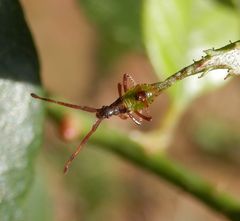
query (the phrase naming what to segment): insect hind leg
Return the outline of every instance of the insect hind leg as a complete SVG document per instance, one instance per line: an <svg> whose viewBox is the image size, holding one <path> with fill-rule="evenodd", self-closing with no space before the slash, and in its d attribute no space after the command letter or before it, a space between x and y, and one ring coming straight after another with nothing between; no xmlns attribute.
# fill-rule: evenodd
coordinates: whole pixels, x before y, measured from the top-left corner
<svg viewBox="0 0 240 221"><path fill-rule="evenodd" d="M136 82L134 80L131 76L131 75L125 73L123 76L123 84L124 92L127 92L129 88L136 86ZM131 82L132 86L128 84L130 84Z"/></svg>

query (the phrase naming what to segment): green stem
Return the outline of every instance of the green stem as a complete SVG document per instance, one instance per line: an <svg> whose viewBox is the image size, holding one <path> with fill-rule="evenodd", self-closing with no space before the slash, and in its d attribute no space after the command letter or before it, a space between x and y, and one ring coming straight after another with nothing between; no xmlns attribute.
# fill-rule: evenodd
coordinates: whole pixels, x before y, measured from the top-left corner
<svg viewBox="0 0 240 221"><path fill-rule="evenodd" d="M127 136L111 129L109 129L103 124L100 130L96 132L89 142L109 151L111 151L144 169L153 173L159 177L164 179L191 194L214 210L224 215L232 221L239 221L240 217L240 202L227 194L219 192L211 185L185 168L181 166L164 156L152 155L144 150L143 146L133 141ZM69 114L69 111L65 111L63 108L55 106L49 106L48 113L58 124L66 114ZM87 115L78 114L75 119L82 123L84 127L89 129L91 124L90 119L85 116ZM84 133L86 132L84 128Z"/></svg>
<svg viewBox="0 0 240 221"><path fill-rule="evenodd" d="M162 91L170 87L178 81L179 81L187 77L201 73L202 73L200 77L202 77L207 73L210 71L220 69L227 69L229 74L225 77L227 78L233 75L240 75L240 41L236 41L218 49L213 49L205 50L206 56L203 56L201 60L196 61L192 64L180 70L174 74L169 77L165 80L161 82L154 83L151 85L158 89L158 94L161 94Z"/></svg>

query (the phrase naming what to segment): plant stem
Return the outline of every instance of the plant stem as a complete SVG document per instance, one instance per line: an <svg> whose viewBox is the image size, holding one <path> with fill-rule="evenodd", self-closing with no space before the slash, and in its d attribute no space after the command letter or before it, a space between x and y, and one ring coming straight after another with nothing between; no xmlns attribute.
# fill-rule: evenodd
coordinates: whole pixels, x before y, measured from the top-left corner
<svg viewBox="0 0 240 221"><path fill-rule="evenodd" d="M210 184L183 167L179 165L165 156L162 156L150 154L144 150L143 146L133 141L126 135L108 128L104 125L102 125L100 130L96 132L89 142L102 148L113 152L122 157L130 162L135 164L144 169L153 173L160 178L164 178L164 179L192 195L216 211L226 216L229 220L236 221L240 221L240 202L227 194L219 192ZM60 107L50 105L48 109L49 116L59 124L65 115L70 113L67 111ZM91 123L89 118L79 113L76 117L76 120L81 122L84 128L90 128ZM87 130L83 129L84 134Z"/></svg>
<svg viewBox="0 0 240 221"><path fill-rule="evenodd" d="M240 41L236 41L218 49L211 49L205 50L206 56L203 56L201 60L196 61L192 64L178 71L163 81L151 84L158 89L158 94L161 94L163 90L165 90L170 87L177 82L187 77L202 73L199 77L203 77L205 75L210 71L220 69L227 69L228 73L225 79L231 76L236 75L240 75Z"/></svg>

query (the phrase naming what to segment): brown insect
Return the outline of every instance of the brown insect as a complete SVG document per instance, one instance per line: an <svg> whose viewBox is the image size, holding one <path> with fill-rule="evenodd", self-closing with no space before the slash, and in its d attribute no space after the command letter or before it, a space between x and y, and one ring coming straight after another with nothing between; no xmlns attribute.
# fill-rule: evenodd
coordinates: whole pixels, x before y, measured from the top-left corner
<svg viewBox="0 0 240 221"><path fill-rule="evenodd" d="M142 113L146 111L148 106L152 103L154 98L156 94L156 87L150 84L136 84L131 76L127 74L124 74L122 84L120 83L117 85L119 97L111 104L107 106L103 106L100 108L95 108L86 106L82 106L63 102L39 96L33 93L30 95L34 98L43 100L49 102L54 103L75 109L77 109L96 114L96 120L91 129L85 136L75 151L70 157L68 161L65 164L64 169L64 173L67 173L69 167L80 151L104 119L109 118L113 116L118 116L122 119L130 118L132 121L138 125L141 125L142 120L151 121L152 117L149 116ZM125 92L122 95L122 89Z"/></svg>

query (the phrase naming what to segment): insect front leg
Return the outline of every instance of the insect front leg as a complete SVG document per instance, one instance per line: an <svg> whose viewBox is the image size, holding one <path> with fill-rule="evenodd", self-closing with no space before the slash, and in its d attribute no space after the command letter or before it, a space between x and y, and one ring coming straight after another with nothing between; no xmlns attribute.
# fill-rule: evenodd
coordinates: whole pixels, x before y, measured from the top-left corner
<svg viewBox="0 0 240 221"><path fill-rule="evenodd" d="M153 117L144 115L138 111L133 112L135 113L141 118L147 121L151 121L153 119L151 118Z"/></svg>
<svg viewBox="0 0 240 221"><path fill-rule="evenodd" d="M140 125L141 125L142 121L142 118L137 119L136 117L131 114L133 113L127 113L130 118L135 124Z"/></svg>
<svg viewBox="0 0 240 221"><path fill-rule="evenodd" d="M128 116L124 114L120 114L119 117L123 120L129 119L128 118Z"/></svg>

